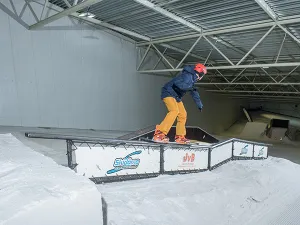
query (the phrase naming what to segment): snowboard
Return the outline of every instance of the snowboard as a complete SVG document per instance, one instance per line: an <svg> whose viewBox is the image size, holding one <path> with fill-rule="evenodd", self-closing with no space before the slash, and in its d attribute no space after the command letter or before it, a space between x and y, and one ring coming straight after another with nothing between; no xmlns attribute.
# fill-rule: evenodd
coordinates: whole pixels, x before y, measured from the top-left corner
<svg viewBox="0 0 300 225"><path fill-rule="evenodd" d="M139 138L139 140L149 142L156 143L164 145L172 145L185 146L190 147L194 146L198 146L198 144L194 143L186 144L182 144L175 142L167 142L169 143L158 142L148 138L141 138L143 137Z"/></svg>

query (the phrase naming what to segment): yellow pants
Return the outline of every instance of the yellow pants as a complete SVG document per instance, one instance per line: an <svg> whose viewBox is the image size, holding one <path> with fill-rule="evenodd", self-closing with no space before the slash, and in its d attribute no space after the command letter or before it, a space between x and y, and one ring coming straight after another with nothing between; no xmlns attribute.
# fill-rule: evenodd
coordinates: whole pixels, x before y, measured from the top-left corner
<svg viewBox="0 0 300 225"><path fill-rule="evenodd" d="M163 100L168 110L168 112L166 116L159 126L157 126L158 129L166 135L167 135L172 126L177 118L176 133L176 135L186 135L186 130L185 126L187 118L187 113L184 106L182 102L178 102L172 97L167 97L163 99Z"/></svg>

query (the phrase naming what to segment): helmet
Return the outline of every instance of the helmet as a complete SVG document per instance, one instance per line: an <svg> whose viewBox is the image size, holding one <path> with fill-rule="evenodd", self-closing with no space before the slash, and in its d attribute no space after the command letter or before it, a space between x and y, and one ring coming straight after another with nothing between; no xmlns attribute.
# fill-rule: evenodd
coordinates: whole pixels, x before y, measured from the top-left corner
<svg viewBox="0 0 300 225"><path fill-rule="evenodd" d="M198 73L202 73L206 74L207 72L207 71L206 67L202 64L199 63L195 65L194 70L198 72Z"/></svg>

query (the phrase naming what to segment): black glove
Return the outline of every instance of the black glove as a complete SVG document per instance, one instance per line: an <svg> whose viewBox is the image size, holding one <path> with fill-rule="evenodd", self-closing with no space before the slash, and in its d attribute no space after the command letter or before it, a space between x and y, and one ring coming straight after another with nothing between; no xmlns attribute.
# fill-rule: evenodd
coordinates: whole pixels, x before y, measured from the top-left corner
<svg viewBox="0 0 300 225"><path fill-rule="evenodd" d="M202 112L202 108L199 108L200 112Z"/></svg>

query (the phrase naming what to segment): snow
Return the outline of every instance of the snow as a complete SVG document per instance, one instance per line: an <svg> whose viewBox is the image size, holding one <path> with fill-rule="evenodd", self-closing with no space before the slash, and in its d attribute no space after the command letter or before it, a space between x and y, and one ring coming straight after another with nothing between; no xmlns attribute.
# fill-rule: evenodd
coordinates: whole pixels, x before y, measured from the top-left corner
<svg viewBox="0 0 300 225"><path fill-rule="evenodd" d="M65 225L98 224L103 224L102 211L102 197L100 193L92 182L86 178L78 175L73 171L68 168L59 165L51 159L29 148L10 134L0 134L0 225L17 225L22 224L39 225L41 224L46 225L61 224Z"/></svg>
<svg viewBox="0 0 300 225"><path fill-rule="evenodd" d="M193 225L236 225L279 224L275 221L280 221L294 220L290 224L294 224L299 219L300 211L300 207L291 207L294 205L300 205L300 180L299 176L300 170L300 166L284 159L270 157L266 160L234 161L230 162L215 170L196 174L170 176L166 175L146 180L132 181L98 185L99 190L105 199L108 205L108 225L115 225L136 224L143 225L182 225L186 224ZM296 218L286 217L285 220L283 215L290 215L291 213ZM294 211L288 214L290 208ZM286 224L282 221L280 224Z"/></svg>
<svg viewBox="0 0 300 225"><path fill-rule="evenodd" d="M102 211L101 196L105 199L107 206L107 225L199 225L274 225L297 224L300 217L300 166L284 159L270 157L266 160L232 161L214 170L195 174L176 175L172 176L165 175L149 179L116 183L96 185L84 177L77 174L66 167L58 165L55 161L65 163L66 157L63 145L49 153L49 148L41 149L39 144L33 145L30 141L24 142L26 146L10 134L0 135L0 225L11 225L28 224L32 225L49 224L71 225L88 224L102 224ZM286 150L283 145L279 155L281 158Z"/></svg>

